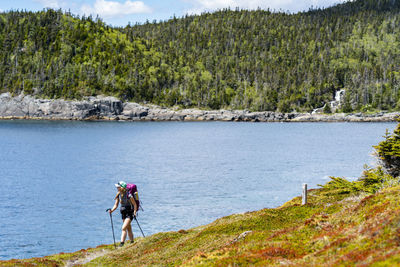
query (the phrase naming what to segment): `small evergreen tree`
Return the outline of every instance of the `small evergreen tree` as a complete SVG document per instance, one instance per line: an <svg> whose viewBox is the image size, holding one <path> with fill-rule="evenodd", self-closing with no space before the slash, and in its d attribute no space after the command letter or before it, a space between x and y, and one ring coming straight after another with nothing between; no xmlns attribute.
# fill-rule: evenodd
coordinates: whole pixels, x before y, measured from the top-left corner
<svg viewBox="0 0 400 267"><path fill-rule="evenodd" d="M346 96L344 100L344 105L343 103L341 110L343 111L341 112L348 113L349 113L353 111L352 104L351 106L350 100L348 96Z"/></svg>
<svg viewBox="0 0 400 267"><path fill-rule="evenodd" d="M332 113L331 106L330 108L330 103L326 103L324 107L323 112L327 114Z"/></svg>
<svg viewBox="0 0 400 267"><path fill-rule="evenodd" d="M392 176L396 177L400 175L400 125L399 123L391 136L386 129L385 140L381 142L376 146L374 146L379 160L384 169Z"/></svg>

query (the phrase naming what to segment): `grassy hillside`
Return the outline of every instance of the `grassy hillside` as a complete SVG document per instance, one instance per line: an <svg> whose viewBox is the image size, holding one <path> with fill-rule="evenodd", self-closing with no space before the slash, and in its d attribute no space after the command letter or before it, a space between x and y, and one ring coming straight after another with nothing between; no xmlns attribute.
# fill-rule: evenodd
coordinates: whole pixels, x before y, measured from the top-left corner
<svg viewBox="0 0 400 267"><path fill-rule="evenodd" d="M301 205L301 197L296 197L278 208L235 214L221 218L210 224L186 230L160 233L144 238L137 238L133 244L129 243L116 251L112 245L101 245L96 248L32 259L0 261L0 266L69 266L78 264L92 266L246 266L250 265L267 266L283 265L294 266L400 266L400 179L398 175L400 168L400 123L392 134L387 133L384 140L375 147L378 158L381 162L381 166L365 169L361 177L354 182L338 177L331 177L331 181L317 189L309 190L308 205Z"/></svg>
<svg viewBox="0 0 400 267"><path fill-rule="evenodd" d="M400 66L400 0L357 0L328 8L293 14L263 10L250 11L242 10L226 10L194 16L187 16L162 22L116 28L105 25L99 18L79 17L59 11L49 10L38 12L12 11L0 13L0 92L8 91L18 95L22 91L43 97L68 99L100 94L113 95L123 99L139 102L148 102L168 106L176 105L216 109L223 108L280 111L310 111L332 100L335 91L343 88L347 91L342 111L400 110Z"/></svg>
<svg viewBox="0 0 400 267"><path fill-rule="evenodd" d="M145 238L138 238L134 244L129 244L119 250L113 250L112 244L70 254L60 254L47 257L24 260L15 260L0 262L1 266L35 266L39 265L50 266L64 265L69 262L80 263L91 266L240 266L256 265L323 266L353 265L360 266L387 266L400 265L400 209L398 204L400 200L400 187L398 178L394 178L378 168L366 170L359 181L349 182L341 178L336 178L319 189L309 191L309 204L302 206L300 197L297 197L278 208L233 215L221 218L210 224L191 229L174 232L159 233Z"/></svg>

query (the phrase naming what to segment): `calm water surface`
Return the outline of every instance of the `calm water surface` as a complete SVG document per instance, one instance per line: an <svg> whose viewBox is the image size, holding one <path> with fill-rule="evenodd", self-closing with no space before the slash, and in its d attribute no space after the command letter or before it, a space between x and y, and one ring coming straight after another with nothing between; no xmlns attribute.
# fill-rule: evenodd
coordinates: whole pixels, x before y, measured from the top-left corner
<svg viewBox="0 0 400 267"><path fill-rule="evenodd" d="M106 243L113 243L109 216L104 210L112 206L116 190L113 184L121 180L137 183L144 210L139 216L139 222L147 235L162 231L173 231L209 223L222 216L269 207L275 207L300 194L302 183L308 183L310 188L326 182L330 176L345 176L353 179L361 174L364 164L373 164L372 146L381 141L386 129L393 130L396 123L237 123L215 122L156 122L138 123L116 122L91 122L1 121L0 129L0 259L26 258L73 251ZM119 240L121 222L119 211L113 215L116 236ZM133 224L135 236L140 235L139 229Z"/></svg>

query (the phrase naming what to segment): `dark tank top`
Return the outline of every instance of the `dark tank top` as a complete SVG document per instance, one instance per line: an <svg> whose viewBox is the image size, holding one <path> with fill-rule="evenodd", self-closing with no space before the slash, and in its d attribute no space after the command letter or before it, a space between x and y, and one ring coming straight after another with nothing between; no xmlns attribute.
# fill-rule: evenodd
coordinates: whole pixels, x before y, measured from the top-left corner
<svg viewBox="0 0 400 267"><path fill-rule="evenodd" d="M132 203L131 203L129 199L133 196L128 192L126 192L122 197L120 194L119 198L120 198L121 209L133 209Z"/></svg>

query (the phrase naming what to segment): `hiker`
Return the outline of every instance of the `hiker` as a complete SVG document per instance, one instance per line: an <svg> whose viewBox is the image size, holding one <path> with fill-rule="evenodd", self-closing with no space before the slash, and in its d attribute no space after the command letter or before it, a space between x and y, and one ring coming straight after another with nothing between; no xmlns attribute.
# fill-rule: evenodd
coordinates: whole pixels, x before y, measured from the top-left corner
<svg viewBox="0 0 400 267"><path fill-rule="evenodd" d="M121 180L120 182L114 185L118 188L118 192L115 198L115 203L112 209L108 210L110 214L118 208L119 202L121 205L120 210L122 217L123 223L122 228L120 248L124 245L127 235L133 244L134 240L131 224L132 221L136 215L138 208L138 206L133 196L127 188L127 184Z"/></svg>

